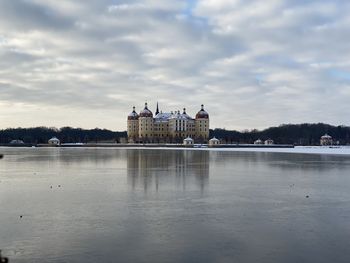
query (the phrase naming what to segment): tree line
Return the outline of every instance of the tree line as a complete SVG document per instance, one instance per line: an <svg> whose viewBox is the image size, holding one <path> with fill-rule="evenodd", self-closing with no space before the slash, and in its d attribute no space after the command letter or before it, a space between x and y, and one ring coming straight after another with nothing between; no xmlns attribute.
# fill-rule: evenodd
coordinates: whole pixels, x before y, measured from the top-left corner
<svg viewBox="0 0 350 263"><path fill-rule="evenodd" d="M344 126L334 126L322 123L312 124L304 123L306 124L284 124L277 127L272 127L262 130L250 130L240 131L220 129L216 129L210 130L210 138L215 137L219 139L224 143L254 143L255 140L260 139L262 140L271 139L277 144L312 145L318 145L321 136L327 133L333 137L334 141L339 141L339 144L345 145L350 143L350 127ZM59 128L61 129L46 127L37 127L33 128L11 128L0 130L0 144L6 144L13 140L21 140L27 143L34 144L47 143L50 138L56 137L64 143L78 143L101 142L124 142L128 134L124 131L119 132L96 128L94 129L86 129L67 127Z"/></svg>
<svg viewBox="0 0 350 263"><path fill-rule="evenodd" d="M116 132L105 129L101 129L97 128L93 129L85 129L68 127L64 127L59 129L55 128L43 127L37 127L33 128L11 128L0 130L0 144L6 144L13 140L21 140L26 143L35 144L44 144L48 142L52 137L56 137L64 143L77 143L100 142L108 141L111 142L119 142L120 138L124 138L127 136L126 132Z"/></svg>
<svg viewBox="0 0 350 263"><path fill-rule="evenodd" d="M319 145L321 136L328 134L332 137L334 142L343 145L350 144L350 127L344 126L334 126L322 123L313 124L305 123L303 124L283 124L277 127L271 127L260 131L255 129L240 132L238 131L231 131L223 129L218 129L210 130L210 137L215 137L222 140L225 143L254 143L255 140L260 139L262 140L271 139L277 144L309 145Z"/></svg>

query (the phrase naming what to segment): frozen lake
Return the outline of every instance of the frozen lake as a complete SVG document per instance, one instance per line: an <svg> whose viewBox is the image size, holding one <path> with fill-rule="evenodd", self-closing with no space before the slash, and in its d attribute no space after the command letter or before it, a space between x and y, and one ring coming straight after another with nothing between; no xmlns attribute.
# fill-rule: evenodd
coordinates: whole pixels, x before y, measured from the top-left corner
<svg viewBox="0 0 350 263"><path fill-rule="evenodd" d="M0 247L11 262L218 262L267 262L350 262L350 155L309 153L265 152L254 151L147 149L79 148L0 148L0 152L6 156L0 161Z"/></svg>

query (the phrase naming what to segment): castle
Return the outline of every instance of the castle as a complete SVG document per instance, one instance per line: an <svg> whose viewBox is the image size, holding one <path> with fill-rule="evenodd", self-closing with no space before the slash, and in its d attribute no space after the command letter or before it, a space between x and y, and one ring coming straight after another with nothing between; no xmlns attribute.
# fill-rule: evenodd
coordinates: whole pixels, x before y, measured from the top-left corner
<svg viewBox="0 0 350 263"><path fill-rule="evenodd" d="M195 142L200 143L207 142L209 137L209 114L204 109L204 105L201 105L200 111L196 114L195 118L190 117L186 112L185 107L181 114L179 110L165 113L161 111L159 113L158 102L157 107L154 117L152 112L148 108L147 103L145 103L145 107L138 115L133 106L133 111L128 115L127 122L127 128L128 142L133 143L180 143L187 137L193 138Z"/></svg>

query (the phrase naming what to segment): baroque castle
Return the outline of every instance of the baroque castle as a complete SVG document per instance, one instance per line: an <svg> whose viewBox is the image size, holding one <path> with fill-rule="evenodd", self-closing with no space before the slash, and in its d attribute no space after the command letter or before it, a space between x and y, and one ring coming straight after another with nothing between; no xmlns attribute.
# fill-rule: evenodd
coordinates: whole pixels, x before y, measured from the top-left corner
<svg viewBox="0 0 350 263"><path fill-rule="evenodd" d="M188 137L192 138L195 142L200 143L207 142L209 137L209 114L204 109L204 105L201 105L201 108L196 115L195 118L190 117L186 112L185 107L182 113L179 111L165 112L159 111L158 104L154 117L152 112L148 108L147 103L145 103L145 107L138 115L133 106L133 111L128 115L127 122L127 128L128 142L133 143L179 143Z"/></svg>

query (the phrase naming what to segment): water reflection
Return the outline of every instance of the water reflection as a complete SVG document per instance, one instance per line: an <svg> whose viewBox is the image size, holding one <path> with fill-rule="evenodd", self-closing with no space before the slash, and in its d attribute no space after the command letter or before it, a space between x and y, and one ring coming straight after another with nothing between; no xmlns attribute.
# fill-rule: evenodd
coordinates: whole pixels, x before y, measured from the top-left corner
<svg viewBox="0 0 350 263"><path fill-rule="evenodd" d="M51 162L53 163L58 162L62 163L66 165L74 165L78 163L107 163L111 161L120 160L125 160L125 149L105 148L56 148L48 147L46 148L21 148L20 150L11 148L6 148L6 159L16 161L20 163L26 163L37 162L42 163L47 162ZM17 155L19 151L21 154Z"/></svg>
<svg viewBox="0 0 350 263"><path fill-rule="evenodd" d="M350 160L348 156L334 155L308 154L280 153L258 152L211 152L210 158L217 164L230 164L239 166L242 165L246 167L251 166L259 166L263 169L270 169L272 168L276 170L287 171L299 170L302 171L313 171L342 170L350 168Z"/></svg>
<svg viewBox="0 0 350 263"><path fill-rule="evenodd" d="M0 161L0 247L12 262L92 262L262 262L350 262L349 244L350 196L350 157L274 153L224 152L188 150L124 149L4 149L5 158Z"/></svg>
<svg viewBox="0 0 350 263"><path fill-rule="evenodd" d="M195 183L203 191L208 183L210 170L209 167L209 151L182 151L172 150L160 151L138 150L129 150L127 153L127 168L128 182L133 189L140 186L146 191L150 188L155 189L157 192L161 186L163 181L167 182L174 179L177 186L181 186L184 191L186 188L186 181L195 179Z"/></svg>

